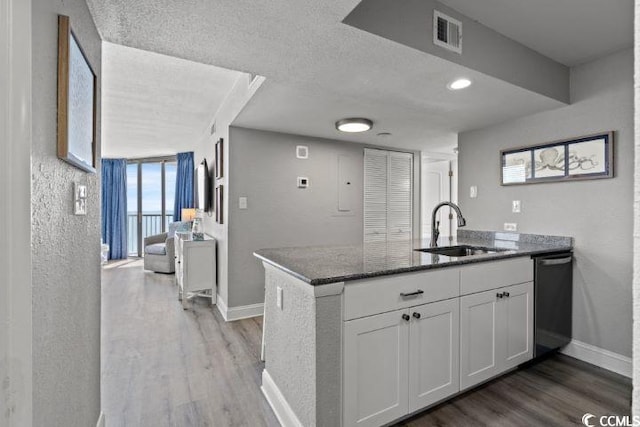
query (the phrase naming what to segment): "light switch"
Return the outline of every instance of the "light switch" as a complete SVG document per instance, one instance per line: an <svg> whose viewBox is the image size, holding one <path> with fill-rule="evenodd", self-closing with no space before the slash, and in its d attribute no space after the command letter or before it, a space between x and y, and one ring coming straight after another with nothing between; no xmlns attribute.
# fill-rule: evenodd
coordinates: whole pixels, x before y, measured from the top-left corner
<svg viewBox="0 0 640 427"><path fill-rule="evenodd" d="M248 207L247 197L239 197L239 201L238 203L239 209L247 209Z"/></svg>
<svg viewBox="0 0 640 427"><path fill-rule="evenodd" d="M283 308L283 289L279 286L277 286L276 291L276 295L277 299L276 303L277 307L278 308L282 310Z"/></svg>
<svg viewBox="0 0 640 427"><path fill-rule="evenodd" d="M515 213L520 213L521 211L521 202L518 200L513 200L512 203L512 212Z"/></svg>
<svg viewBox="0 0 640 427"><path fill-rule="evenodd" d="M477 198L478 191L477 186L471 186L470 189L470 198Z"/></svg>

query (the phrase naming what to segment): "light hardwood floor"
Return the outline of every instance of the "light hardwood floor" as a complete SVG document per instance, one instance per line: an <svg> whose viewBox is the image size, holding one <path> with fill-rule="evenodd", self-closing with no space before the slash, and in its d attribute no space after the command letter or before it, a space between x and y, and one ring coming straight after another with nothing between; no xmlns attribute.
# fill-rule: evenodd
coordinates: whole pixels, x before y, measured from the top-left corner
<svg viewBox="0 0 640 427"><path fill-rule="evenodd" d="M144 272L141 260L112 263L103 270L102 285L102 408L105 413L108 427L133 426L279 426L278 422L260 391L262 364L259 360L261 333L261 319L257 318L228 323L204 300L199 300L186 311L182 310L174 283L174 276ZM564 356L555 356L542 362L505 376L401 423L402 426L552 426L581 425L583 413L629 415L631 385L628 379Z"/></svg>

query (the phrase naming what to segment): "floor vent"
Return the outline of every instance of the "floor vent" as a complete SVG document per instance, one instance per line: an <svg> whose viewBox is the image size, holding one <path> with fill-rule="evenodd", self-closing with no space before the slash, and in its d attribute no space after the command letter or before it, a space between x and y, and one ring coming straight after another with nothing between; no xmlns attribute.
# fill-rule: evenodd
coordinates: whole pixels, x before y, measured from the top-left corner
<svg viewBox="0 0 640 427"><path fill-rule="evenodd" d="M433 38L434 44L455 52L459 54L462 54L462 23L434 9L434 29Z"/></svg>

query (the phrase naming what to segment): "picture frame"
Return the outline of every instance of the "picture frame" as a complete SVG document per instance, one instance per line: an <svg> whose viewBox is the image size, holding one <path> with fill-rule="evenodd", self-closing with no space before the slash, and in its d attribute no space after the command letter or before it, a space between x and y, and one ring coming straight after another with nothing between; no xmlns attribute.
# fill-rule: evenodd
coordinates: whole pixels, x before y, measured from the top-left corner
<svg viewBox="0 0 640 427"><path fill-rule="evenodd" d="M220 224L224 224L223 209L223 203L224 193L223 186L224 185L220 184L215 187L215 213L216 223Z"/></svg>
<svg viewBox="0 0 640 427"><path fill-rule="evenodd" d="M215 175L216 179L221 179L224 175L224 157L223 159L224 151L224 139L220 138L215 145Z"/></svg>
<svg viewBox="0 0 640 427"><path fill-rule="evenodd" d="M97 95L97 78L73 30L68 16L58 15L58 62L57 137L57 156L61 159L76 167L90 173L96 173L97 155L96 151Z"/></svg>
<svg viewBox="0 0 640 427"><path fill-rule="evenodd" d="M614 178L614 131L605 132L542 144L503 150L500 151L501 185L506 186L538 183L610 178Z"/></svg>

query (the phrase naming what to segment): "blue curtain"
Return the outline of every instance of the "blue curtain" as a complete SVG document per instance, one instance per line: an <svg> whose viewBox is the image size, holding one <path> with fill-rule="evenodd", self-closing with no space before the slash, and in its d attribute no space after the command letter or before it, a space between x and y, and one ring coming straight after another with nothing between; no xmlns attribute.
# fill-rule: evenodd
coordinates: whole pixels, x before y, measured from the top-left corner
<svg viewBox="0 0 640 427"><path fill-rule="evenodd" d="M175 192L173 220L176 221L181 221L181 209L194 207L194 152L177 153L176 191Z"/></svg>
<svg viewBox="0 0 640 427"><path fill-rule="evenodd" d="M102 159L102 233L103 241L110 246L109 259L126 259L128 255L127 244L127 198L126 159Z"/></svg>

